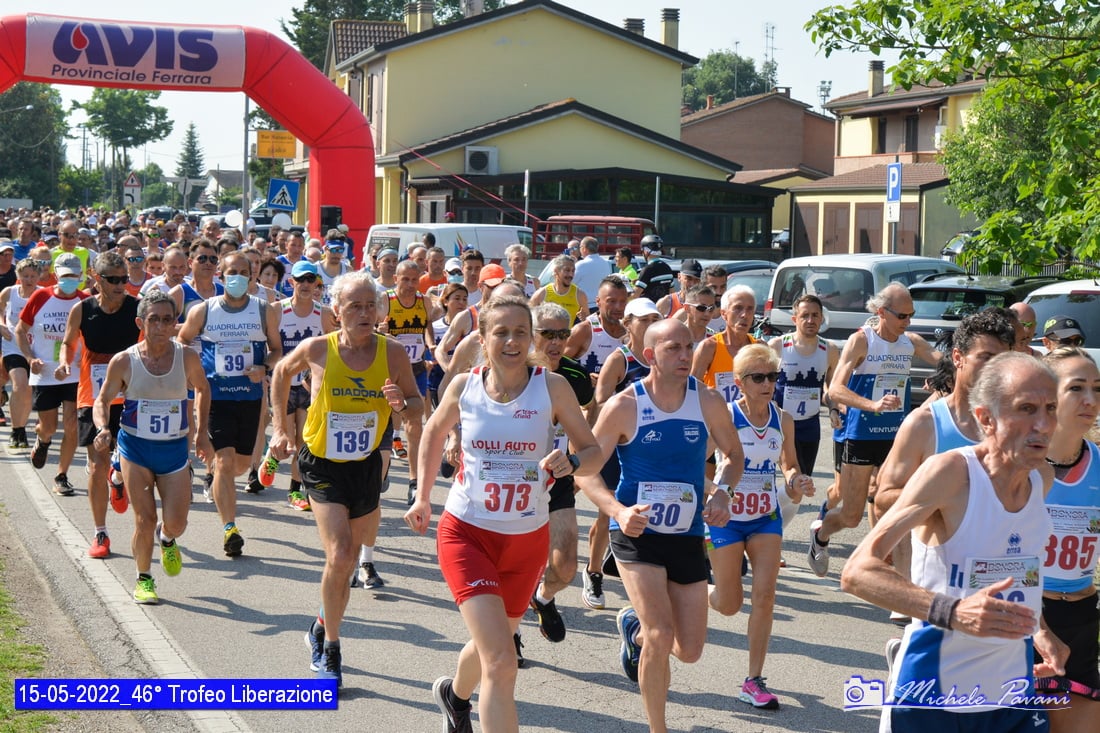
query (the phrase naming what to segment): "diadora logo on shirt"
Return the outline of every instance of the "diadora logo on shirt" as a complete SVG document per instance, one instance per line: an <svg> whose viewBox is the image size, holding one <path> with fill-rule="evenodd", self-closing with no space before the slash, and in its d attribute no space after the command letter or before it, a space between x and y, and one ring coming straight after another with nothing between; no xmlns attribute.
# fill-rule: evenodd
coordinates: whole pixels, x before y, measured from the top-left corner
<svg viewBox="0 0 1100 733"><path fill-rule="evenodd" d="M361 398L365 399L384 398L382 391L368 388L365 384L365 378L361 377L349 377L345 378L354 386L350 387L333 386L331 389L332 396L341 397Z"/></svg>
<svg viewBox="0 0 1100 733"><path fill-rule="evenodd" d="M538 410L521 409L517 409L513 415L513 419L531 419L539 414Z"/></svg>
<svg viewBox="0 0 1100 733"><path fill-rule="evenodd" d="M662 435L659 431L653 430L649 430L641 439L641 444L653 444L661 441Z"/></svg>

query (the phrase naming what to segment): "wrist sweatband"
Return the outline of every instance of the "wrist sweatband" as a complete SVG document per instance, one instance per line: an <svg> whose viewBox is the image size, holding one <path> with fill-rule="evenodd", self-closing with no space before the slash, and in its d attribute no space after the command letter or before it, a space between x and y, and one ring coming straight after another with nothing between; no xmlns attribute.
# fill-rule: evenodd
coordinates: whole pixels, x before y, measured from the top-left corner
<svg viewBox="0 0 1100 733"><path fill-rule="evenodd" d="M936 593L933 597L928 614L928 622L933 625L942 628L951 629L951 616L957 605L960 603L961 599L952 597L943 593Z"/></svg>

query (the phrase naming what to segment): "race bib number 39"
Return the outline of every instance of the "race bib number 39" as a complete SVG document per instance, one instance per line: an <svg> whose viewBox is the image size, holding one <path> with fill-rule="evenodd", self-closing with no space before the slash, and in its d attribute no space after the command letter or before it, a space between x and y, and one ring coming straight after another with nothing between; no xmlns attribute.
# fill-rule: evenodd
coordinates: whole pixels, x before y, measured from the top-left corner
<svg viewBox="0 0 1100 733"><path fill-rule="evenodd" d="M638 483L638 504L650 504L648 528L656 532L666 534L680 534L688 531L694 520L697 503L697 496L694 488L690 483L676 482L643 482Z"/></svg>
<svg viewBox="0 0 1100 733"><path fill-rule="evenodd" d="M251 342L245 341L232 341L215 344L215 372L218 376L227 377L243 376L253 367L253 351Z"/></svg>
<svg viewBox="0 0 1100 733"><path fill-rule="evenodd" d="M346 413L332 412L328 413L326 441L326 458L334 460L359 460L367 457L374 448L378 421L377 411L365 413Z"/></svg>

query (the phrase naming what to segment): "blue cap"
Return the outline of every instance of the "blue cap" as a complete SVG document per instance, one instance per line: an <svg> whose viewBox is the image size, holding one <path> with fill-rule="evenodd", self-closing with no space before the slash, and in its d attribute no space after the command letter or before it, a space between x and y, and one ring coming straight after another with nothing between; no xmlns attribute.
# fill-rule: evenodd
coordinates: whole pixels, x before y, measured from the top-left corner
<svg viewBox="0 0 1100 733"><path fill-rule="evenodd" d="M292 278L297 278L307 274L319 275L319 270L316 264L305 259L301 259L293 265L291 272Z"/></svg>

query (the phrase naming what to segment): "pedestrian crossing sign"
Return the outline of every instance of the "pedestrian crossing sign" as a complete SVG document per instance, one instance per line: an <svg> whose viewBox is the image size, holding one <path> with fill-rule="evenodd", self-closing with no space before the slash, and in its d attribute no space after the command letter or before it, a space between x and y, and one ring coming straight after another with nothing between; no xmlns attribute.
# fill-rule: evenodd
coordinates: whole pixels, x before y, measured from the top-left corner
<svg viewBox="0 0 1100 733"><path fill-rule="evenodd" d="M296 211L300 182L290 180L272 178L269 183L268 199L268 208L289 211Z"/></svg>

